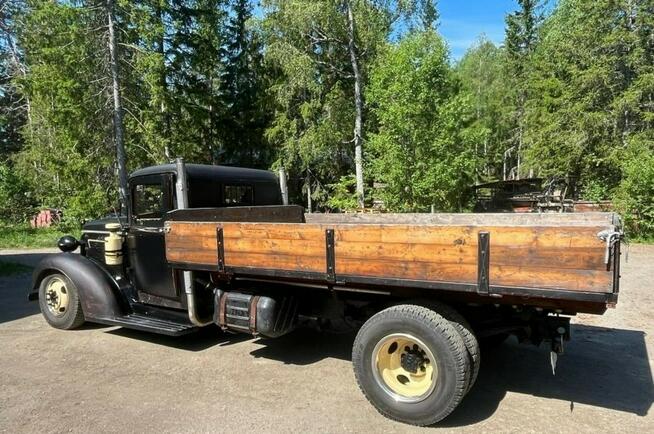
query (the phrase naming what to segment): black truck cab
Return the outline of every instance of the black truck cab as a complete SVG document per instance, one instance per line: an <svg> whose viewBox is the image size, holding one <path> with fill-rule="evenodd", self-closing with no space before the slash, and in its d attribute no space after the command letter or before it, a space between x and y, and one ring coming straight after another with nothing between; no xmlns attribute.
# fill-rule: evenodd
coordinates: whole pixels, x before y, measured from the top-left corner
<svg viewBox="0 0 654 434"><path fill-rule="evenodd" d="M166 261L163 228L169 212L178 208L175 191L176 177L176 166L171 164L140 169L132 174L129 182L131 203L129 221L129 233L127 237L128 260L132 281L142 301L173 306L184 307L178 284L175 284L175 276ZM281 196L277 179L271 172L259 170L230 167L189 164L185 166L188 188L188 208L213 208L243 206L281 205Z"/></svg>
<svg viewBox="0 0 654 434"><path fill-rule="evenodd" d="M30 299L40 299L44 312L49 312L48 306L61 301L66 295L42 289L48 284L48 276L58 276L65 283L74 285L78 291L84 317L89 320L173 334L193 328L187 317L188 303L184 293L183 272L171 268L166 259L165 252L164 226L171 213L180 208L181 202L185 202L183 208L203 208L212 209L274 205L281 205L282 199L277 177L270 171L223 166L180 163L143 168L134 172L129 177L129 205L126 215L108 217L86 222L83 226L79 242L68 237L59 243L62 250L69 251L80 247L80 254L50 255L35 269ZM113 225L118 228L115 232L124 240L121 246L119 265L112 264L106 250L106 241L112 231L107 229ZM165 324L146 324L142 328L140 315L174 319L176 325L168 331ZM60 316L51 318L51 324L57 326L68 325L52 323L76 320L62 309ZM179 168L183 167L185 189L183 201L177 189Z"/></svg>

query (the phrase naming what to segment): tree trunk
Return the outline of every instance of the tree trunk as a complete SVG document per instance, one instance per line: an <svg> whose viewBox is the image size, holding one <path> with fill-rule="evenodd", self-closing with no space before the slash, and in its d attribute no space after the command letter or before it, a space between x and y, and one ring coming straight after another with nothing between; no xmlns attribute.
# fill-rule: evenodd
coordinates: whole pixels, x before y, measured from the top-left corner
<svg viewBox="0 0 654 434"><path fill-rule="evenodd" d="M358 58L355 41L355 22L350 0L346 1L348 28L348 47L354 78L355 125L354 130L355 160L356 186L356 195L359 208L364 208L364 188L362 146L363 114L362 79L361 73L359 69Z"/></svg>
<svg viewBox="0 0 654 434"><path fill-rule="evenodd" d="M166 26L164 18L164 12L159 2L155 7L155 12L162 30L158 36L157 47L157 51L161 59L161 68L159 78L161 95L160 96L160 113L163 130L161 135L164 139L164 150L163 148L165 162L171 162L172 158L169 145L170 120L168 115L166 103L167 93L167 77L165 53L165 38Z"/></svg>
<svg viewBox="0 0 654 434"><path fill-rule="evenodd" d="M110 66L112 81L113 100L114 104L113 117L114 141L116 149L118 178L119 184L119 197L122 211L129 212L128 188L128 180L126 164L126 156L124 144L123 112L120 91L120 81L119 68L117 54L117 43L115 33L115 19L114 10L115 4L114 0L107 0L106 4L108 20Z"/></svg>
<svg viewBox="0 0 654 434"><path fill-rule="evenodd" d="M307 197L307 211L308 213L312 213L312 195L311 184L311 180L309 175L308 174L306 179Z"/></svg>

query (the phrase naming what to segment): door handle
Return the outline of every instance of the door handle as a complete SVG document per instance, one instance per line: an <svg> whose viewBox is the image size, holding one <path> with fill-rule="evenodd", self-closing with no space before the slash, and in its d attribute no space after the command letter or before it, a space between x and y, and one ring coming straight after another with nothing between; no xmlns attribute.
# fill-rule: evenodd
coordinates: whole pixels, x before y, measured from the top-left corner
<svg viewBox="0 0 654 434"><path fill-rule="evenodd" d="M163 233L163 228L159 227L134 227L133 229L138 232L155 233Z"/></svg>

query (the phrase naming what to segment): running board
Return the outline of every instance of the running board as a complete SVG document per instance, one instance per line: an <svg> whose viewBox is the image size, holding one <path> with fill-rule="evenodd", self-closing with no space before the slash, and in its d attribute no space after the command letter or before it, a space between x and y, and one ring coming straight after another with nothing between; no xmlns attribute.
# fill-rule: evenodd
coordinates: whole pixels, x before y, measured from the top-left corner
<svg viewBox="0 0 654 434"><path fill-rule="evenodd" d="M181 323L173 321L154 318L150 316L146 316L141 314L131 314L113 318L93 318L88 320L90 321L115 326L121 326L126 328L149 332L173 336L181 336L196 331L198 328L189 323Z"/></svg>

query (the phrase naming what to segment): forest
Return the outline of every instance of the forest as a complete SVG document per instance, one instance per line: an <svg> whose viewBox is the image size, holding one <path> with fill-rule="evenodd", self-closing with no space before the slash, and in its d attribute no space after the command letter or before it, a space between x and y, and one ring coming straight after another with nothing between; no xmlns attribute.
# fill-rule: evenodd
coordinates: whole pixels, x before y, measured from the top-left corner
<svg viewBox="0 0 654 434"><path fill-rule="evenodd" d="M182 157L188 162L234 165L275 170L283 166L288 174L294 202L306 205L309 193L315 211L342 211L372 207L373 201L382 202L386 210L404 212L471 211L474 184L495 180L536 176L568 178L583 200L609 200L623 216L631 237L654 237L654 0L519 0L505 19L505 41L499 46L481 35L461 59L454 59L440 31L437 0L29 0L0 0L0 225L22 224L41 207L63 209L63 227L77 227L82 220L110 213L118 205L121 153L128 171Z"/></svg>

